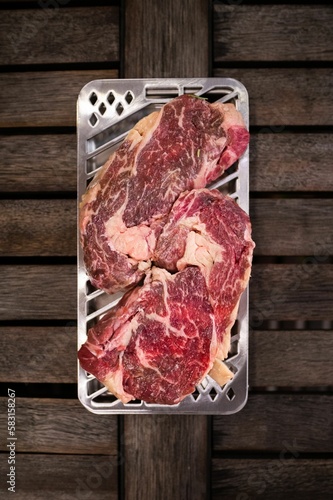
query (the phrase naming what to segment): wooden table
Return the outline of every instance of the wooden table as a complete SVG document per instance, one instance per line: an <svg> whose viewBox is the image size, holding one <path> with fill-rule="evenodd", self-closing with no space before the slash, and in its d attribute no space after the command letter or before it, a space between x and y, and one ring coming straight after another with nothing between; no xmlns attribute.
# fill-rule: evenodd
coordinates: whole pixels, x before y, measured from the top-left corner
<svg viewBox="0 0 333 500"><path fill-rule="evenodd" d="M2 295L0 308L1 376L1 406L0 427L2 459L0 479L2 498L9 498L7 475L10 471L7 424L8 388L15 390L16 411L15 472L16 499L180 499L326 499L333 495L333 400L332 326L333 316L333 178L332 163L333 85L333 13L330 2L288 4L265 2L186 0L139 0L109 1L71 0L1 1L0 102L1 188L0 237ZM87 412L76 399L76 97L85 83L98 78L171 77L211 76L235 77L246 85L250 98L251 147L250 152L250 211L256 248L250 290L250 392L247 406L234 416L99 416Z"/></svg>

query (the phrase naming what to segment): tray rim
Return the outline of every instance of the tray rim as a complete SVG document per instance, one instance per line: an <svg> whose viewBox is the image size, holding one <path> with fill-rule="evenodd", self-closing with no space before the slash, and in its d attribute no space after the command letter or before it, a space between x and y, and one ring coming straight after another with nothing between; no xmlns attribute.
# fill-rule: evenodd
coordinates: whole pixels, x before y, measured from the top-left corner
<svg viewBox="0 0 333 500"><path fill-rule="evenodd" d="M242 336L243 346L242 353L243 363L238 371L237 380L242 374L243 386L243 397L240 403L229 410L217 408L201 409L193 407L187 408L178 408L183 402L176 405L151 405L139 407L135 405L127 404L117 408L111 407L109 403L96 403L88 396L84 386L88 384L88 376L84 377L85 385L82 381L84 372L77 359L78 393L78 398L83 406L89 411L96 414L199 414L204 415L221 414L226 415L238 412L246 405L248 398L248 342L249 326L248 322L249 306L249 283L240 300L245 316L242 326ZM248 93L245 87L240 81L233 78L213 78L161 78L111 79L99 79L93 80L84 85L78 95L77 102L77 180L78 184L77 197L77 211L79 217L79 205L82 194L81 186L82 182L81 162L82 158L81 130L80 101L85 98L88 92L92 92L100 85L105 86L134 85L139 84L143 85L152 84L161 89L167 84L178 85L180 89L187 85L193 85L199 82L205 82L208 88L203 87L207 92L215 86L232 87L243 100L242 107L242 114L246 128L249 129ZM77 343L78 349L81 345L79 331L81 319L82 304L80 294L82 287L82 253L79 238L79 229L77 223L77 237L78 259L77 263L78 275L78 322ZM249 208L249 145L239 161L247 167L247 182L246 191L243 195L242 207L248 214ZM168 99L149 99L149 103L159 103L163 105ZM92 130L90 135L86 136L85 140L94 137L96 131ZM93 151L92 156L98 151L98 147ZM84 154L86 160L90 153ZM191 397L187 396L184 401ZM85 170L85 175L87 180L87 174Z"/></svg>

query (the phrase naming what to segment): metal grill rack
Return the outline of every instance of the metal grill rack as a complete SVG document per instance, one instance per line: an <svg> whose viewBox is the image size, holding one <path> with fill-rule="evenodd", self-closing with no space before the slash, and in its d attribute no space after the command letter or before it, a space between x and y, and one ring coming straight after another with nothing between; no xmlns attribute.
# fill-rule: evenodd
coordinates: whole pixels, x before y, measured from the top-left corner
<svg viewBox="0 0 333 500"><path fill-rule="evenodd" d="M248 109L248 96L245 87L237 80L226 78L197 78L193 79L147 79L121 80L96 80L89 83L81 90L77 105L78 159L78 200L80 200L91 180L113 151L117 149L131 128L143 117L160 108L169 100L184 93L193 94L206 98L210 102L232 102L242 114L246 125L249 126ZM177 405L168 405L148 404L142 401L134 401L124 404L109 392L96 378L89 374L78 365L78 397L82 404L92 413L137 414L231 414L240 410L246 404L248 391L248 290L246 289L241 298L236 322L231 333L231 347L228 358L225 363L234 374L234 378L222 387L207 375L194 392ZM105 312L116 305L122 294L109 295L93 287L85 271L82 252L78 238L78 348L85 342L88 330ZM249 211L249 154L247 149L243 156L215 182L209 186L233 197L244 211Z"/></svg>

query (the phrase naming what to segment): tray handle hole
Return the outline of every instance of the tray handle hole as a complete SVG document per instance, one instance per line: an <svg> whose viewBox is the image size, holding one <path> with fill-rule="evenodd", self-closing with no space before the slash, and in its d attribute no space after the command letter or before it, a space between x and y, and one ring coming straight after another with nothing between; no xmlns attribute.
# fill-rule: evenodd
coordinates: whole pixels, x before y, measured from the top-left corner
<svg viewBox="0 0 333 500"><path fill-rule="evenodd" d="M106 111L106 107L104 103L105 102L102 102L99 107L100 108L98 108L101 115L103 116Z"/></svg>
<svg viewBox="0 0 333 500"><path fill-rule="evenodd" d="M213 387L209 392L209 396L212 401L215 401L217 399L218 395L218 394L215 388Z"/></svg>
<svg viewBox="0 0 333 500"><path fill-rule="evenodd" d="M92 92L89 98L89 100L93 106L95 105L98 99L98 98L95 92Z"/></svg>
<svg viewBox="0 0 333 500"><path fill-rule="evenodd" d="M119 116L123 113L124 109L124 108L121 103L119 103L116 108L116 110Z"/></svg>
<svg viewBox="0 0 333 500"><path fill-rule="evenodd" d="M232 401L236 396L236 395L233 389L231 388L227 391L226 395L229 401Z"/></svg>
<svg viewBox="0 0 333 500"><path fill-rule="evenodd" d="M98 118L94 112L89 119L90 124L94 127L98 121Z"/></svg>
<svg viewBox="0 0 333 500"><path fill-rule="evenodd" d="M107 102L111 105L113 104L115 100L115 96L114 96L113 92L109 92L108 96L107 97Z"/></svg>
<svg viewBox="0 0 333 500"><path fill-rule="evenodd" d="M134 97L132 93L129 91L128 91L125 96L125 101L128 103L126 104L130 104L133 101Z"/></svg>

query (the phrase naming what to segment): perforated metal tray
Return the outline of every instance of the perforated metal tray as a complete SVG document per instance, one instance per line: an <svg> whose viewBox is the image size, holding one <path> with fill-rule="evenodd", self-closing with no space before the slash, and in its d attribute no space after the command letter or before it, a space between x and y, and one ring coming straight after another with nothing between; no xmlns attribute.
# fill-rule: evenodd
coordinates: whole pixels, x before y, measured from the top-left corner
<svg viewBox="0 0 333 500"><path fill-rule="evenodd" d="M138 120L159 108L169 100L184 93L195 94L206 98L211 102L232 102L242 114L248 128L248 96L245 87L237 80L226 78L196 78L194 79L163 79L99 80L91 81L80 92L77 104L78 162L78 202L84 193L89 182L110 155L120 144L128 132ZM96 378L89 374L78 365L78 397L82 404L91 412L98 413L131 414L135 413L152 414L168 413L173 414L230 414L238 411L246 404L248 392L248 289L241 296L237 319L231 333L231 348L226 364L234 374L234 378L222 387L208 376L197 387L194 393L175 406L148 404L142 401L134 401L124 404L109 392ZM78 349L85 342L88 330L101 316L118 302L121 294L108 295L92 286L86 273L78 233ZM230 195L237 200L238 204L247 212L249 208L249 154L247 149L242 158L219 179L210 186Z"/></svg>

